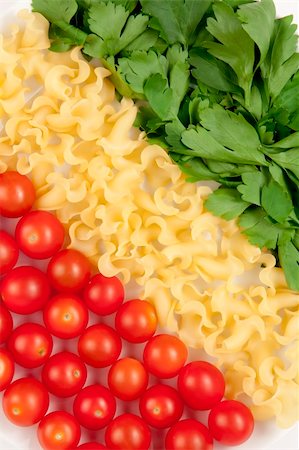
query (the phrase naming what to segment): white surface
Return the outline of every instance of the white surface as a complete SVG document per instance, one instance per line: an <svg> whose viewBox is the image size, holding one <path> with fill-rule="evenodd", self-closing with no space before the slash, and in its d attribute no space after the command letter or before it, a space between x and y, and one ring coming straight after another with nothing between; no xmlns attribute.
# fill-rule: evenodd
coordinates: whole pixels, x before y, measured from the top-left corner
<svg viewBox="0 0 299 450"><path fill-rule="evenodd" d="M281 430L277 428L273 422L257 423L254 434L250 440L241 446L231 448L237 448L241 450L299 450L299 426L297 425L288 430ZM0 405L0 450L40 450L35 432L36 427L24 428L18 428L13 425L6 419ZM14 20L15 13L19 10L30 5L30 0L0 0L0 28L1 30L10 22ZM277 14L281 16L293 14L296 22L299 23L299 0L276 0ZM89 384L95 382L95 378L99 381L97 371L92 371L89 377ZM100 432L94 435L91 440L105 441L101 438L104 433ZM30 372L20 368L16 378ZM228 447L215 445L215 450L219 449L228 450ZM29 319L39 320L39 312ZM58 407L63 403L56 399L55 406ZM75 342L69 342L66 347L70 349ZM90 322L91 324L96 320L93 315ZM58 341L57 339L55 352L57 350ZM128 348L123 351L127 352Z"/></svg>

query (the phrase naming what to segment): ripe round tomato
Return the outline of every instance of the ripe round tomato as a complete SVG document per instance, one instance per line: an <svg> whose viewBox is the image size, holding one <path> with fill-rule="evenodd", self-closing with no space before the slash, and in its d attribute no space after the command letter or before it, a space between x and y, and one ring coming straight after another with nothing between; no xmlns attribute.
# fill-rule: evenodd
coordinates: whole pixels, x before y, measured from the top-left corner
<svg viewBox="0 0 299 450"><path fill-rule="evenodd" d="M128 414L123 414L114 419L108 426L106 430L105 437L107 447L112 450L148 450L151 443L151 433L149 428L145 422L139 417L133 414L126 413Z"/></svg>
<svg viewBox="0 0 299 450"><path fill-rule="evenodd" d="M209 415L208 423L211 435L222 444L230 446L239 445L248 440L252 433L254 428L254 418L249 408L240 402L233 400L226 400L217 404L211 411Z"/></svg>
<svg viewBox="0 0 299 450"><path fill-rule="evenodd" d="M152 337L145 347L143 356L146 368L155 376L163 379L166 378L171 378L176 376L187 360L188 352L187 348L181 340L174 336L166 334L160 334Z"/></svg>
<svg viewBox="0 0 299 450"><path fill-rule="evenodd" d="M136 299L137 300L131 300L123 304L118 311L116 316L115 323L116 329L121 336L126 340L133 343L143 343L150 339L156 331L157 325L157 318L154 307L149 302Z"/></svg>
<svg viewBox="0 0 299 450"><path fill-rule="evenodd" d="M35 190L31 181L25 176L13 171L7 171L7 172L0 174L0 214L5 217L14 218L22 216L31 209L35 200Z"/></svg>
<svg viewBox="0 0 299 450"><path fill-rule="evenodd" d="M6 342L10 335L12 331L13 327L13 322L11 314L2 301L0 304L0 344L2 344Z"/></svg>
<svg viewBox="0 0 299 450"><path fill-rule="evenodd" d="M88 322L88 312L87 308L81 299L75 295L67 294L59 294L50 299L46 305L43 312L43 319L46 326L52 334L62 339L68 339L78 337L85 329Z"/></svg>
<svg viewBox="0 0 299 450"><path fill-rule="evenodd" d="M55 411L45 416L38 425L37 433L39 442L44 450L59 450L74 449L78 445L81 435L81 431L80 426L76 419L70 414L64 411Z"/></svg>
<svg viewBox="0 0 299 450"><path fill-rule="evenodd" d="M76 293L82 290L87 284L90 278L91 268L89 261L82 253L72 249L65 249L57 253L51 260L48 266L47 274L52 285L56 291L66 293Z"/></svg>
<svg viewBox="0 0 299 450"><path fill-rule="evenodd" d="M169 430L166 436L165 443L165 450L213 450L213 440L209 432L208 428L201 423L193 419L186 419L178 422Z"/></svg>
<svg viewBox="0 0 299 450"><path fill-rule="evenodd" d="M5 304L9 310L19 314L30 314L42 309L48 300L50 295L50 288L48 280L45 274L35 267L27 266L22 266L14 269L5 276L0 287L0 293Z"/></svg>
<svg viewBox="0 0 299 450"><path fill-rule="evenodd" d="M0 276L5 274L12 270L17 262L19 255L19 250L17 245L15 241L11 235L4 231L0 229Z"/></svg>
<svg viewBox="0 0 299 450"><path fill-rule="evenodd" d="M142 396L140 400L139 407L141 415L148 425L159 429L168 428L175 424L181 417L183 413L184 405L177 391L173 388L166 385L158 384L149 388Z"/></svg>
<svg viewBox="0 0 299 450"><path fill-rule="evenodd" d="M13 382L6 390L3 397L3 409L5 414L10 421L16 425L21 426L30 426L40 421L47 411L49 406L49 395L45 387L39 381L32 377L24 377L26 378L21 378Z"/></svg>
<svg viewBox="0 0 299 450"><path fill-rule="evenodd" d="M225 381L222 373L213 365L204 361L196 361L188 364L180 370L178 381L178 389L182 398L188 407L197 410L209 410L219 403L223 397L225 389Z"/></svg>
<svg viewBox="0 0 299 450"><path fill-rule="evenodd" d="M14 373L14 361L12 356L10 352L5 349L1 348L0 351L0 391L2 391L7 388L10 384L12 380Z"/></svg>
<svg viewBox="0 0 299 450"><path fill-rule="evenodd" d="M44 364L49 358L53 348L53 342L52 337L46 328L36 323L25 323L14 329L8 341L8 347L12 354L16 363L27 368L35 368Z"/></svg>
<svg viewBox="0 0 299 450"><path fill-rule="evenodd" d="M54 355L47 361L42 370L42 380L49 392L59 397L64 397L62 398L70 397L78 393L83 387L86 381L87 375L87 370L85 365L77 355L70 352L64 351Z"/></svg>
<svg viewBox="0 0 299 450"><path fill-rule="evenodd" d="M81 426L83 426L91 430L98 430L104 428L110 423L114 416L116 411L116 403L115 399L108 389L98 384L95 384L87 387L80 391L76 397L73 406L74 414Z"/></svg>
<svg viewBox="0 0 299 450"><path fill-rule="evenodd" d="M109 326L104 324L92 325L84 331L80 337L78 343L78 353L84 362L91 366L99 368L106 367L114 363L118 358L121 352L122 346L121 340L115 330Z"/></svg>
<svg viewBox="0 0 299 450"><path fill-rule="evenodd" d="M108 448L103 445L96 442L90 442L82 444L76 448L79 450L79 449L84 450L108 450L106 449Z"/></svg>
<svg viewBox="0 0 299 450"><path fill-rule="evenodd" d="M109 315L117 311L124 299L124 288L120 280L116 277L106 277L101 274L98 274L93 277L85 288L84 293L84 299L86 304L90 310L99 315L104 316Z"/></svg>
<svg viewBox="0 0 299 450"><path fill-rule="evenodd" d="M44 211L32 211L27 214L18 222L15 233L16 240L23 253L34 259L46 259L51 257L57 253L63 245L64 239L64 228L58 219L51 213Z"/></svg>
<svg viewBox="0 0 299 450"><path fill-rule="evenodd" d="M127 358L129 357L118 360L114 363L110 369L108 375L108 382L111 392L117 397L125 401L130 401L139 398L145 391L148 384L148 374L141 362L133 358Z"/></svg>

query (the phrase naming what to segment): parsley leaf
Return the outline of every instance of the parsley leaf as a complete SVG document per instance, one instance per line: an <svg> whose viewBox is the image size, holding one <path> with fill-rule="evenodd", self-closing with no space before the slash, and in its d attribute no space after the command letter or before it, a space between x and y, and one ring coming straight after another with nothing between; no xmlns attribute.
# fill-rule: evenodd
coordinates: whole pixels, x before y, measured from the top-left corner
<svg viewBox="0 0 299 450"><path fill-rule="evenodd" d="M283 236L279 242L278 249L278 253L280 262L285 274L286 279L290 288L299 291L299 250L289 238L283 239Z"/></svg>
<svg viewBox="0 0 299 450"><path fill-rule="evenodd" d="M50 0L32 0L32 3L31 3L33 11L38 12L44 16L50 22L59 25L60 22L69 23L76 13L78 8L76 0Z"/></svg>
<svg viewBox="0 0 299 450"><path fill-rule="evenodd" d="M51 4L46 0L32 0L32 6L33 10L45 16L52 24L49 32L49 36L52 41L51 50L56 51L66 51L75 45L83 45L87 36L85 32L70 24L71 19L74 17L77 11L78 7L76 0L68 0L64 1L56 0L51 0Z"/></svg>
<svg viewBox="0 0 299 450"><path fill-rule="evenodd" d="M266 178L263 173L259 171L253 172L242 173L242 180L244 184L239 184L237 188L240 193L243 200L256 205L261 205L261 190L266 180Z"/></svg>
<svg viewBox="0 0 299 450"><path fill-rule="evenodd" d="M129 11L125 9L125 7L120 4L116 4L112 2L102 3L93 4L88 11L88 21L90 29L93 33L99 37L96 47L99 52L99 57L110 55L115 55L121 51L145 31L149 18L143 15L131 16L129 18Z"/></svg>
<svg viewBox="0 0 299 450"><path fill-rule="evenodd" d="M211 194L208 198L205 203L206 208L211 212L218 216L222 217L227 220L233 219L241 214L246 209L251 205L242 199L239 193L235 189L219 188Z"/></svg>
<svg viewBox="0 0 299 450"><path fill-rule="evenodd" d="M196 129L190 129L182 133L182 142L196 152L198 156L220 161L247 164L256 164L267 165L267 162L263 154L260 150L260 140L255 130L244 118L241 114L236 114L225 110L218 105L213 108L207 108L202 111L200 115L200 122L202 127L197 126ZM239 135L244 136L241 143Z"/></svg>
<svg viewBox="0 0 299 450"><path fill-rule="evenodd" d="M152 109L156 112L160 119L166 121L170 120L175 119L177 115L177 111L172 107L173 103L174 94L173 90L169 88L167 79L160 74L156 73L148 78L144 86L144 92L147 98Z"/></svg>
<svg viewBox="0 0 299 450"><path fill-rule="evenodd" d="M213 8L215 15L215 19L210 17L207 21L207 30L220 42L207 42L205 45L209 52L214 56L230 65L237 75L240 87L244 90L246 102L249 102L251 85L253 77L254 55L254 43L250 37L245 31L237 15L231 7L223 3L214 3Z"/></svg>
<svg viewBox="0 0 299 450"><path fill-rule="evenodd" d="M263 186L261 196L261 203L263 208L271 218L282 224L286 221L293 208L292 200L288 192L284 190L282 186L274 180L272 178L269 183Z"/></svg>
<svg viewBox="0 0 299 450"><path fill-rule="evenodd" d="M239 92L240 88L237 86L235 74L228 65L211 55L203 48L193 48L190 52L190 64L195 68L191 71L194 78L212 88L223 91L234 92Z"/></svg>
<svg viewBox="0 0 299 450"><path fill-rule="evenodd" d="M162 78L167 78L168 66L168 62L165 56L161 55L157 55L152 49L148 52L139 51L137 52L133 52L130 58L120 58L118 61L120 72L124 77L127 82L136 93L143 94L145 81L153 74L161 74Z"/></svg>
<svg viewBox="0 0 299 450"><path fill-rule="evenodd" d="M194 41L196 28L212 2L212 0L206 0L202 1L194 0L165 0L158 2L151 0L140 0L144 12L155 18L162 38L169 44L181 43L186 46L190 44Z"/></svg>
<svg viewBox="0 0 299 450"><path fill-rule="evenodd" d="M281 230L280 228L271 222L266 213L260 208L248 208L241 216L239 220L240 226L244 228L243 233L248 237L250 242L254 245L256 245L261 248L265 247L269 249L276 249L277 243Z"/></svg>
<svg viewBox="0 0 299 450"><path fill-rule="evenodd" d="M299 54L296 53L297 41L296 30L297 26L292 23L292 16L288 16L283 18L275 20L275 25L273 33L273 41L271 51L265 61L261 66L263 76L267 82L268 86L268 90L272 100L276 98L289 80L299 69Z"/></svg>
<svg viewBox="0 0 299 450"><path fill-rule="evenodd" d="M299 131L299 110L298 106L299 90L299 70L288 82L278 96L274 101L273 107L269 114L274 115L276 120L282 124L287 126L294 130Z"/></svg>
<svg viewBox="0 0 299 450"><path fill-rule="evenodd" d="M242 27L257 45L260 51L260 63L264 61L268 52L272 35L274 28L274 23L276 11L275 10L275 6L272 0L260 0L262 1L241 5L239 8L237 13L243 23Z"/></svg>

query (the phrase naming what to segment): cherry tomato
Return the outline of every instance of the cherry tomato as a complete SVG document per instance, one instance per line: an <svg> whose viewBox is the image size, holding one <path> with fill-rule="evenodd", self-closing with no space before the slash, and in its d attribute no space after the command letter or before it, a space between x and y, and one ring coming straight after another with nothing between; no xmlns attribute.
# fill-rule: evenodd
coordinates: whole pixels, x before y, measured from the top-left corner
<svg viewBox="0 0 299 450"><path fill-rule="evenodd" d="M36 259L46 259L51 257L59 251L63 244L64 240L64 228L58 219L51 213L44 211L32 211L27 214L18 222L15 233L16 240L22 252L31 258Z"/></svg>
<svg viewBox="0 0 299 450"><path fill-rule="evenodd" d="M76 448L79 450L79 449L84 450L108 450L106 449L108 448L103 445L96 442L90 442L82 444Z"/></svg>
<svg viewBox="0 0 299 450"><path fill-rule="evenodd" d="M10 384L12 380L14 373L14 361L12 356L10 352L5 349L0 348L0 391L2 391L7 388Z"/></svg>
<svg viewBox="0 0 299 450"><path fill-rule="evenodd" d="M242 403L234 400L226 400L217 404L211 411L209 415L208 423L211 434L215 440L219 441L221 444L230 446L239 445L248 440L252 433L254 428L254 418L249 408Z"/></svg>
<svg viewBox="0 0 299 450"><path fill-rule="evenodd" d="M13 171L7 171L7 172L0 174L0 213L2 216L12 218L21 217L31 209L35 200L35 190L31 181L25 176Z"/></svg>
<svg viewBox="0 0 299 450"><path fill-rule="evenodd" d="M83 387L86 381L87 375L87 370L85 365L77 355L70 352L64 351L54 355L47 361L42 370L42 380L49 392L59 397L64 397L62 398L70 397L78 393Z"/></svg>
<svg viewBox="0 0 299 450"><path fill-rule="evenodd" d="M84 362L91 366L99 368L106 367L114 363L118 358L121 352L122 346L121 340L114 329L104 324L92 325L84 331L80 337L78 343L78 353Z"/></svg>
<svg viewBox="0 0 299 450"><path fill-rule="evenodd" d="M36 323L25 323L14 329L8 341L8 347L12 354L16 363L27 368L35 368L44 364L49 358L53 348L53 342L52 337L46 328Z"/></svg>
<svg viewBox="0 0 299 450"><path fill-rule="evenodd" d="M168 428L175 424L182 416L184 407L183 403L177 391L173 388L166 385L158 384L149 388L141 397L139 405L141 415L148 425L159 429Z"/></svg>
<svg viewBox="0 0 299 450"><path fill-rule="evenodd" d="M117 311L120 306L123 302L124 298L124 289L122 284L117 277L106 277L101 274L98 274L91 278L91 279L84 291L84 299L86 304L90 310L99 315L104 316L109 315Z"/></svg>
<svg viewBox="0 0 299 450"><path fill-rule="evenodd" d="M26 378L21 378L13 382L6 390L3 397L3 409L5 414L10 421L16 425L21 426L30 426L40 421L47 411L49 406L49 395L45 387L39 381L32 377L24 377Z"/></svg>
<svg viewBox="0 0 299 450"><path fill-rule="evenodd" d="M106 430L105 437L107 447L112 450L148 450L151 443L151 433L149 428L145 422L139 417L133 414L126 413L128 414L123 414L114 419L108 426Z"/></svg>
<svg viewBox="0 0 299 450"><path fill-rule="evenodd" d="M134 400L140 397L145 391L148 384L148 374L145 369L143 364L138 360L131 358L124 358L115 362L110 369L108 375L108 382L111 392L117 397L123 400L128 401Z"/></svg>
<svg viewBox="0 0 299 450"><path fill-rule="evenodd" d="M87 284L90 278L91 268L89 261L82 253L72 249L65 249L57 253L51 260L48 266L47 274L52 285L57 292L70 293L76 293L82 290Z"/></svg>
<svg viewBox="0 0 299 450"><path fill-rule="evenodd" d="M5 274L12 270L17 262L19 255L19 250L17 245L15 241L11 235L4 231L0 229L0 276Z"/></svg>
<svg viewBox="0 0 299 450"><path fill-rule="evenodd" d="M114 416L116 411L116 403L115 399L108 389L100 385L96 384L85 388L79 392L74 401L73 408L74 414L81 426L83 426L91 430L98 430L104 428L110 423Z"/></svg>
<svg viewBox="0 0 299 450"><path fill-rule="evenodd" d="M133 343L143 343L150 339L156 331L157 325L157 318L154 307L149 302L135 299L137 300L131 300L123 304L118 311L116 316L115 323L116 329L121 336L126 340Z"/></svg>
<svg viewBox="0 0 299 450"><path fill-rule="evenodd" d="M166 436L165 443L165 449L168 450L213 450L213 440L206 426L199 422L193 419L186 419L178 422L169 430Z"/></svg>
<svg viewBox="0 0 299 450"><path fill-rule="evenodd" d="M39 442L44 450L63 450L76 448L79 442L81 435L81 431L80 426L76 419L70 414L64 411L55 411L45 416L38 425L37 433Z"/></svg>
<svg viewBox="0 0 299 450"><path fill-rule="evenodd" d="M197 410L209 410L220 402L223 397L225 389L225 381L222 373L213 365L204 361L196 361L188 364L180 370L178 381L178 389L182 398L188 407Z"/></svg>
<svg viewBox="0 0 299 450"><path fill-rule="evenodd" d="M5 343L8 339L12 331L13 327L13 322L11 314L2 301L0 304L0 344L1 344Z"/></svg>
<svg viewBox="0 0 299 450"><path fill-rule="evenodd" d="M185 363L188 355L188 350L182 341L178 338L174 336L166 334L162 334L152 337L151 339L146 345L144 351L144 362L147 369L154 375L162 379L176 376Z"/></svg>
<svg viewBox="0 0 299 450"><path fill-rule="evenodd" d="M50 300L46 305L43 312L43 319L46 326L52 334L62 339L68 339L78 337L85 329L88 322L88 312L87 308L80 298L74 295L68 294L59 294L50 299Z"/></svg>
<svg viewBox="0 0 299 450"><path fill-rule="evenodd" d="M19 314L30 314L39 310L41 310L48 300L50 295L50 287L46 275L37 268L28 266L22 266L14 269L6 275L1 284L0 291L3 301L9 310Z"/></svg>

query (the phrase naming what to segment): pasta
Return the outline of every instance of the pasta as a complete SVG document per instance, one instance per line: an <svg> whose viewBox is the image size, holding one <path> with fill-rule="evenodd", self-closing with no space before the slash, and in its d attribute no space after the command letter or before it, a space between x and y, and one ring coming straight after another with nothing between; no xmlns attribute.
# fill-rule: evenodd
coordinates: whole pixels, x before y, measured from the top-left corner
<svg viewBox="0 0 299 450"><path fill-rule="evenodd" d="M113 86L108 79L109 72L101 67L95 68L83 59L78 48L62 55L48 52L48 23L41 15L22 11L20 15L27 25L23 28L14 25L9 35L0 37L0 115L3 127L0 139L0 173L11 168L30 175L37 189L37 208L54 211L68 230L70 247L83 251L105 276L119 275L143 298L149 299L155 306L161 325L176 333L191 347L203 348L216 364L224 370L228 398L241 398L251 406L256 418L262 420L275 417L279 426L288 427L298 419L299 380L298 335L299 323L298 311L299 295L287 289L282 270L275 267L274 256L250 245L233 221L227 222L213 216L204 209L204 201L212 189L204 185L188 184L177 166L173 164L164 150L156 145L148 145L143 133L133 128L137 109L131 100L116 101Z"/></svg>

